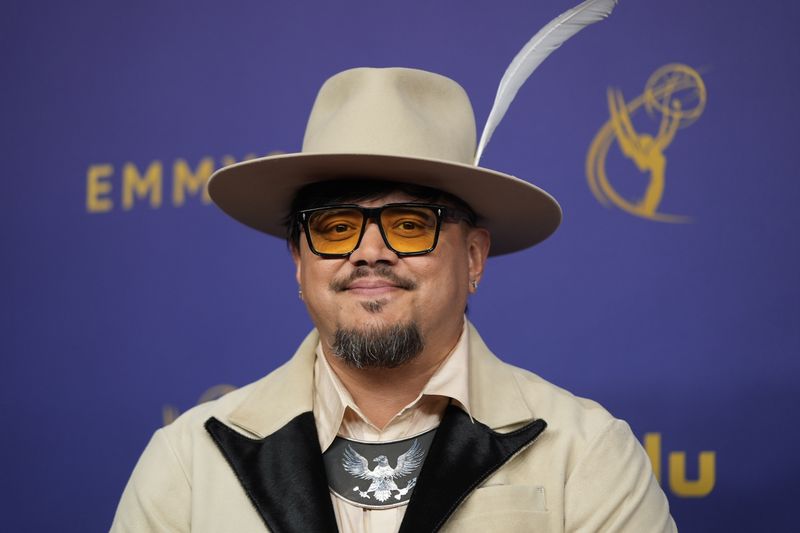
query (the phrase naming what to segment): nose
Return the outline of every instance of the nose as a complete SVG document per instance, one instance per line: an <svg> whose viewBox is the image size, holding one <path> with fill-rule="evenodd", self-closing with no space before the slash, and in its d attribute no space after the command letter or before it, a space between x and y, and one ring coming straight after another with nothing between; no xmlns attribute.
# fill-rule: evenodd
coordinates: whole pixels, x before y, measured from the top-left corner
<svg viewBox="0 0 800 533"><path fill-rule="evenodd" d="M391 250L386 245L380 232L380 229L376 223L370 220L364 230L364 234L358 247L349 257L350 262L356 265L374 265L380 263L393 264L397 262L398 256Z"/></svg>

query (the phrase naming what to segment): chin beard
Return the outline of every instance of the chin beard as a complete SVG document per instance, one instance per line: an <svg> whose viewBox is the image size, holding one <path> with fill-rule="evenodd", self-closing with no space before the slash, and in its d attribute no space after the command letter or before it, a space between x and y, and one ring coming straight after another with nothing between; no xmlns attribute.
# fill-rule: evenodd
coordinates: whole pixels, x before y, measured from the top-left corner
<svg viewBox="0 0 800 533"><path fill-rule="evenodd" d="M411 322L407 324L381 327L371 327L364 329L346 329L339 327L335 333L332 347L335 355L349 365L355 368L395 368L413 359L421 353L424 347L424 341L416 323Z"/></svg>

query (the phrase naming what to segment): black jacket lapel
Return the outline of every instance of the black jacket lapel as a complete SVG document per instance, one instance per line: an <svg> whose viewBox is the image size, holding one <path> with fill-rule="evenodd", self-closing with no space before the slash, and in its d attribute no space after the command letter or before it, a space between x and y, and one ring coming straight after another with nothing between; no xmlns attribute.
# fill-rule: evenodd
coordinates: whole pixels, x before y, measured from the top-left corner
<svg viewBox="0 0 800 533"><path fill-rule="evenodd" d="M245 491L269 529L274 533L302 532L307 533L337 532L337 528L318 440L313 414L306 412L296 417L279 430L261 440L250 439L231 429L212 416L206 423L205 427L234 471Z"/></svg>
<svg viewBox="0 0 800 533"><path fill-rule="evenodd" d="M451 405L447 410L437 432L419 476L399 533L435 532L439 530L467 495L515 454L533 441L546 427L544 420L537 420L516 431L505 434L496 433L480 422L472 422L464 411Z"/></svg>

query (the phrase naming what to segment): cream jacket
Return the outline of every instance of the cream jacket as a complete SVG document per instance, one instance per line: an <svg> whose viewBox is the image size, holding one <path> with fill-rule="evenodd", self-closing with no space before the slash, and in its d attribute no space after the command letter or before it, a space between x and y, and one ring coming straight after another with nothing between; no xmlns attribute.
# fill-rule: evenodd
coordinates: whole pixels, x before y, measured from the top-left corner
<svg viewBox="0 0 800 533"><path fill-rule="evenodd" d="M664 494L656 482L647 457L626 423L613 417L595 402L578 398L531 373L501 362L488 349L470 324L470 403L474 421L456 406L448 408L427 457L402 524L401 532L624 532L639 533L676 531ZM311 332L290 361L260 380L187 412L170 425L156 431L135 468L120 501L111 532L233 532L336 531L312 413L313 371L318 334Z"/></svg>

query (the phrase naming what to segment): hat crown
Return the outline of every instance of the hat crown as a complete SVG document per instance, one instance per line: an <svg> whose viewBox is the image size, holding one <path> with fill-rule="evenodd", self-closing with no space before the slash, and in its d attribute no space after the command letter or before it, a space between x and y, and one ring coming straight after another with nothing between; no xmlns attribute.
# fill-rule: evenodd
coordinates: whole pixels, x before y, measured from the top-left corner
<svg viewBox="0 0 800 533"><path fill-rule="evenodd" d="M341 72L328 79L320 89L309 118L303 143L303 153L330 153L379 154L442 160L472 165L476 146L476 132L474 114L467 94L459 84L441 75L419 70L403 68L358 68Z"/></svg>

